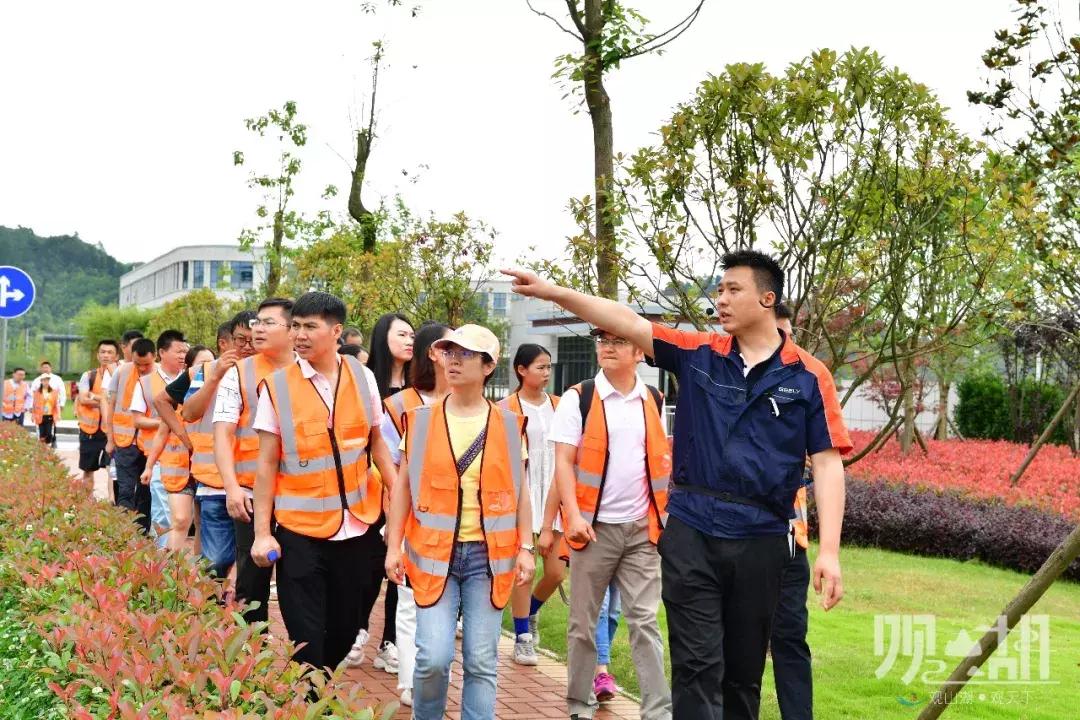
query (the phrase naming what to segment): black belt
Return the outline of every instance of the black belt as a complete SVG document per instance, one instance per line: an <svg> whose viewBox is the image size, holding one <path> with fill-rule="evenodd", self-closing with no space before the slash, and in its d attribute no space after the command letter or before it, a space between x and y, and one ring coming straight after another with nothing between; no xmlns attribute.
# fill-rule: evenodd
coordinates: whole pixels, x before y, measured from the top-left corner
<svg viewBox="0 0 1080 720"><path fill-rule="evenodd" d="M758 500L705 486L679 483L674 483L675 489L697 494L705 495L719 499L726 502L750 506L767 511L788 522L789 518L785 515L781 515L774 507Z"/></svg>

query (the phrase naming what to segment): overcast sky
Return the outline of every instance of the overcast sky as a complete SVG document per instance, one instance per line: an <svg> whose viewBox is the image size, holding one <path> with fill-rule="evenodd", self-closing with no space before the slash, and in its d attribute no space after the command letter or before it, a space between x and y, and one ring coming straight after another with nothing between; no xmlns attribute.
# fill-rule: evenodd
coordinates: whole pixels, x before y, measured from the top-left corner
<svg viewBox="0 0 1080 720"><path fill-rule="evenodd" d="M327 206L318 195L331 182L347 192L353 132L367 89L372 40L386 41L389 67L379 83L379 135L369 171L368 204L400 191L416 210L444 214L462 210L499 230L498 255L515 258L529 246L557 242L574 229L566 209L567 198L591 192L591 136L587 113L578 113L552 76L554 56L574 49L572 38L530 13L523 0L423 0L423 11L414 20L407 11L382 9L375 17L361 13L361 1L304 3L258 0L172 2L0 1L0 213L0 225L32 227L40 236L77 232L123 261L146 261L180 244L231 243L253 218L258 196L245 186L245 171L232 166L232 150L257 146L242 121L292 98L310 132L297 207L311 212ZM983 128L982 110L968 106L964 93L982 83L981 53L991 44L993 30L1011 25L1013 0L909 0L903 3L830 0L707 1L698 22L662 56L634 59L609 77L617 150L629 152L649 142L674 105L690 97L698 82L732 62L765 61L774 71L820 47L870 46L937 93L960 127L975 135ZM693 6L690 0L629 0L660 28ZM533 0L538 8L565 13L564 0Z"/></svg>

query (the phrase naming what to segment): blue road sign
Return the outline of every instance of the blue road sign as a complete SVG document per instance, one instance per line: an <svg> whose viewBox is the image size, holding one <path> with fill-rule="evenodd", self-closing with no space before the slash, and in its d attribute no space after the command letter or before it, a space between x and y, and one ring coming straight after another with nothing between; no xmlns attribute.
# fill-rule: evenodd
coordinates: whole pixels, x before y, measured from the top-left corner
<svg viewBox="0 0 1080 720"><path fill-rule="evenodd" d="M18 268L10 266L0 266L0 318L7 319L16 318L26 313L31 307L34 301L36 292L34 283L26 272Z"/></svg>

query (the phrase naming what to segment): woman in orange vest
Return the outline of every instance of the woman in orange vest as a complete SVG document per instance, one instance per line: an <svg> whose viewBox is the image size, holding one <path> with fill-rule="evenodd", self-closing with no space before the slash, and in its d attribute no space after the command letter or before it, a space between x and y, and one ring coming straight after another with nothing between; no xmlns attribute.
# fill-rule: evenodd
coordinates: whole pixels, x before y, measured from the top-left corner
<svg viewBox="0 0 1080 720"><path fill-rule="evenodd" d="M40 441L47 445L52 445L55 441L55 428L61 417L60 392L51 386L50 376L45 374L37 389L33 394L32 414L34 422L38 427Z"/></svg>
<svg viewBox="0 0 1080 720"><path fill-rule="evenodd" d="M548 439L559 398L546 392L551 373L551 354L541 345L526 342L517 349L511 365L519 383L516 391L498 404L528 419L527 430L530 452L528 475L532 513L532 529L535 536L540 536L546 527L545 543L537 543L546 559L543 577L531 593L530 586L515 588L511 600L515 639L513 659L516 664L531 666L538 663L536 647L539 643L538 610L555 591L565 576L565 564L549 551L560 544L554 542L554 533L562 530L553 526L558 505L557 500L546 523L545 518L549 495L557 496L558 492L550 493L554 472L554 445Z"/></svg>
<svg viewBox="0 0 1080 720"><path fill-rule="evenodd" d="M416 667L414 675L413 716L416 720L441 720L445 712L450 664L454 657L456 623L459 607L463 615L463 683L461 714L463 720L495 718L498 644L502 611L509 600L513 585L530 583L533 575L532 517L526 481L525 418L494 405L484 397L484 386L495 370L500 350L498 338L488 329L467 324L433 345L444 354L450 394L442 401L406 412L404 454L393 489L387 536L386 572L398 585L408 580L417 604Z"/></svg>
<svg viewBox="0 0 1080 720"><path fill-rule="evenodd" d="M154 463L161 462L161 479L168 496L170 522L166 547L170 550L180 550L185 547L191 525L195 521L194 502L196 482L191 473L191 454L193 446L185 427L180 435L172 432L167 423L162 422L147 455L147 466L139 480L147 486L150 482ZM204 345L195 345L190 348L185 357L186 372L193 375L197 369L214 360L213 352ZM196 553L200 549L196 539ZM158 408L159 417L164 416Z"/></svg>

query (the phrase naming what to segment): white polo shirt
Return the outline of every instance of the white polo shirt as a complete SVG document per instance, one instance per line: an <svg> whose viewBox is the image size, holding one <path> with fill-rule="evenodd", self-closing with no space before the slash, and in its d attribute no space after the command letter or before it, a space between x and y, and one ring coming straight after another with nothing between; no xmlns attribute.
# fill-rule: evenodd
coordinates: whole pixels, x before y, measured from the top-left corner
<svg viewBox="0 0 1080 720"><path fill-rule="evenodd" d="M647 387L638 375L633 389L626 395L621 394L610 384L602 370L595 377L595 388L602 400L607 422L609 459L597 522L617 524L639 520L647 515L649 508L649 488L647 479L645 445L646 433L643 402L653 402ZM582 438L582 423L578 393L567 391L562 397L553 418L550 440L578 447Z"/></svg>

